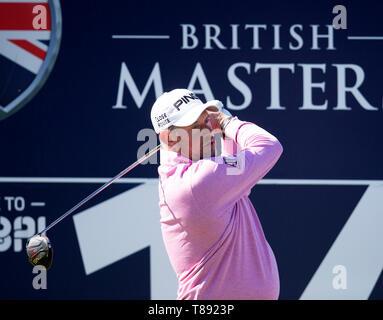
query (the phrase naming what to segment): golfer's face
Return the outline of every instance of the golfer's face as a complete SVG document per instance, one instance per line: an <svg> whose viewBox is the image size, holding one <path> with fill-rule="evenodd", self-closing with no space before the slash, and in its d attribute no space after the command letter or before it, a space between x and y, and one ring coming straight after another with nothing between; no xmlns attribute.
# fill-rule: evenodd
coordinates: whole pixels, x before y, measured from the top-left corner
<svg viewBox="0 0 383 320"><path fill-rule="evenodd" d="M207 158L215 156L215 142L213 134L213 128L209 114L206 110L201 114L197 122L192 125L191 135L191 139L189 139L189 147L191 151L191 160L198 160L202 158Z"/></svg>
<svg viewBox="0 0 383 320"><path fill-rule="evenodd" d="M182 149L182 154L188 154L190 159L195 161L204 158L214 157L216 152L214 134L218 133L217 127L211 114L209 108L207 110L203 111L197 121L191 125L186 127L181 127L177 128L177 134L181 139L180 144Z"/></svg>

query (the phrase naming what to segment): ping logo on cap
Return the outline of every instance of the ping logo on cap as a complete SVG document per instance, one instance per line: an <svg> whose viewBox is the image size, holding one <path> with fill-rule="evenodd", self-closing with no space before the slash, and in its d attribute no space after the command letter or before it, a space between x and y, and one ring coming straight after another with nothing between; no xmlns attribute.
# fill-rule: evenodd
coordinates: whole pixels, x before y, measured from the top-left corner
<svg viewBox="0 0 383 320"><path fill-rule="evenodd" d="M180 107L184 102L185 104L189 103L189 101L190 99L195 100L199 100L199 99L195 94L191 92L190 95L185 95L183 96L174 103L173 105L179 112L180 110L179 106Z"/></svg>

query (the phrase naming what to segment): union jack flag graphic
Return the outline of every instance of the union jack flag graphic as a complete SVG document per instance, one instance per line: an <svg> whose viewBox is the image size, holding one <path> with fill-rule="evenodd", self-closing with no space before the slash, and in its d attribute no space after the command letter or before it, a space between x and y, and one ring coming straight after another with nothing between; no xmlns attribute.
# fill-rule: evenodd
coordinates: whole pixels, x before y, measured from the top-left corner
<svg viewBox="0 0 383 320"><path fill-rule="evenodd" d="M36 94L47 78L56 58L61 37L61 14L59 0L0 0L0 120L10 115L19 109Z"/></svg>

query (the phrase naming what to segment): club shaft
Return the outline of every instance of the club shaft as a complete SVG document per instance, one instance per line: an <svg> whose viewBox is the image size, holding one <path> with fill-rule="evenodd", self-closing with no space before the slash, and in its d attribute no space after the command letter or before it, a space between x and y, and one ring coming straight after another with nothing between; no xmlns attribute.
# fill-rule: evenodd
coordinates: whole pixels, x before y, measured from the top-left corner
<svg viewBox="0 0 383 320"><path fill-rule="evenodd" d="M95 196L105 189L110 185L126 174L134 168L145 160L147 159L154 154L160 149L160 145L158 145L158 146L151 150L146 154L139 159L128 167L122 171L91 194L84 199L57 219L40 232L38 234L40 235L47 232L49 230L65 218L74 212Z"/></svg>

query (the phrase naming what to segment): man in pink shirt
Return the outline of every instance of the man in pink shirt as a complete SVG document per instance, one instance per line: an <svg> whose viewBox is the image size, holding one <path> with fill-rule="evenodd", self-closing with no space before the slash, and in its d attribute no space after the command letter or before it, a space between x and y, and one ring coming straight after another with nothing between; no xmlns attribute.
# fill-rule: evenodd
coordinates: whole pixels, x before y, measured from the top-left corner
<svg viewBox="0 0 383 320"><path fill-rule="evenodd" d="M215 100L204 103L192 92L185 89L175 89L160 96L152 107L151 120L161 142L159 174L159 198L161 230L166 249L179 282L178 299L230 299L234 300L247 299L277 299L279 295L279 280L278 269L274 255L266 239L256 212L248 197L251 189L275 165L283 150L278 140L268 132L253 123L241 121L222 108L222 102ZM214 136L219 132L223 138L221 154L217 150ZM228 145L234 146L230 152Z"/></svg>

